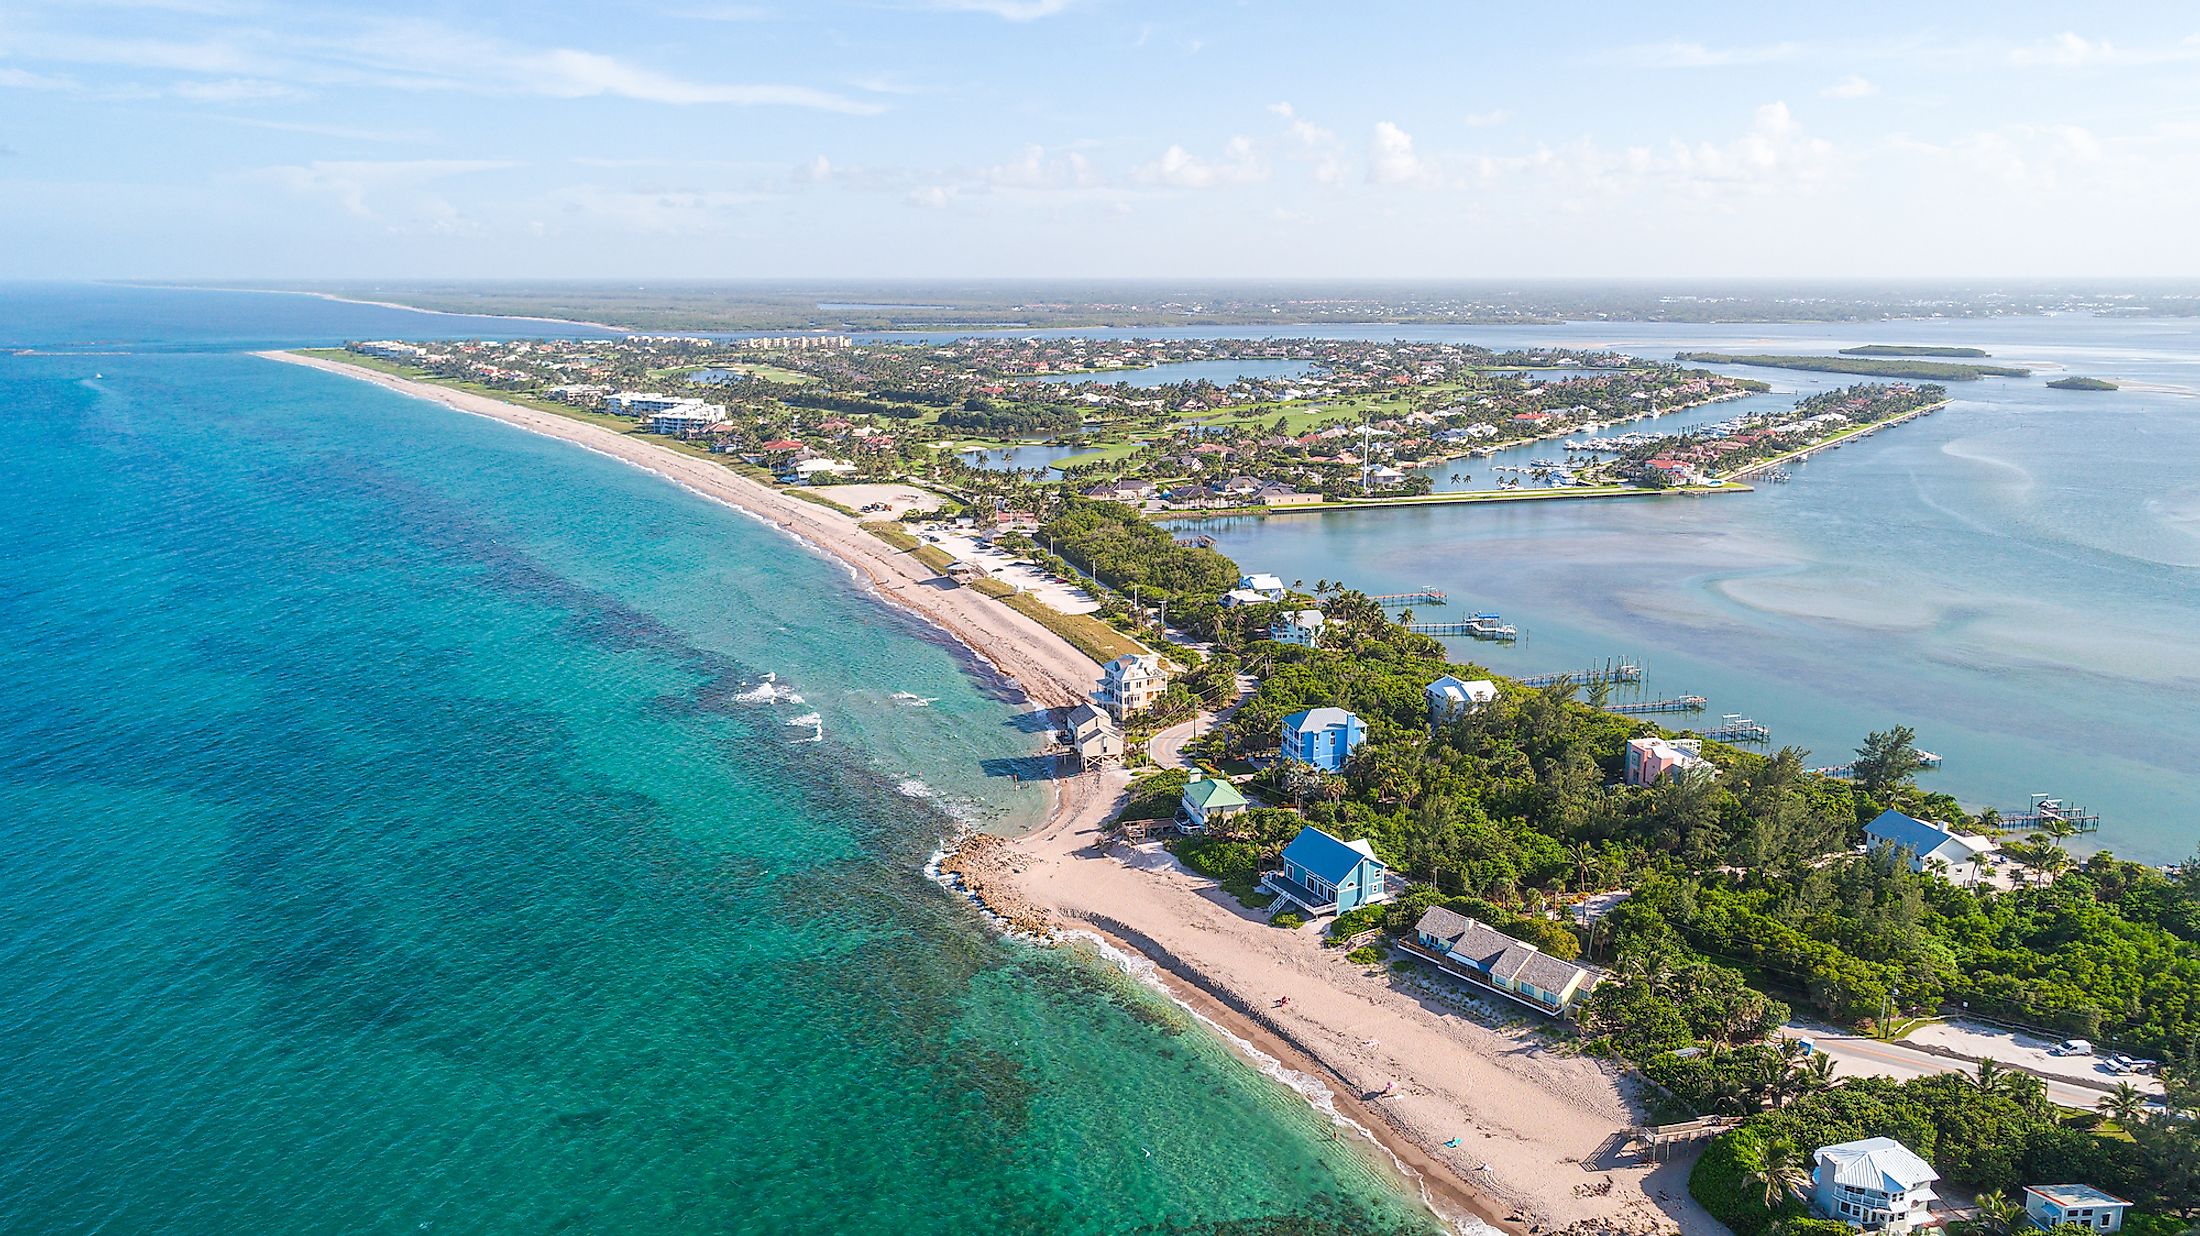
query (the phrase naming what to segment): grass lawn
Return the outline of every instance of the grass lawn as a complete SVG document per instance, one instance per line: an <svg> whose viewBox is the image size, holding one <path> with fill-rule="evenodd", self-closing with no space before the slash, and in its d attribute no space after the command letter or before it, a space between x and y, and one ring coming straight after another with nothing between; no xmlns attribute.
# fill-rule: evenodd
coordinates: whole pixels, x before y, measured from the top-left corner
<svg viewBox="0 0 2200 1236"><path fill-rule="evenodd" d="M1072 615L1053 609L1029 594L1018 593L1001 599L1003 603L1029 616L1052 632L1064 638L1097 663L1102 664L1127 654L1143 653L1147 650L1126 635L1091 615Z"/></svg>
<svg viewBox="0 0 2200 1236"><path fill-rule="evenodd" d="M783 491L789 496L807 502L853 517L857 516L858 512L826 496L805 489L789 487Z"/></svg>

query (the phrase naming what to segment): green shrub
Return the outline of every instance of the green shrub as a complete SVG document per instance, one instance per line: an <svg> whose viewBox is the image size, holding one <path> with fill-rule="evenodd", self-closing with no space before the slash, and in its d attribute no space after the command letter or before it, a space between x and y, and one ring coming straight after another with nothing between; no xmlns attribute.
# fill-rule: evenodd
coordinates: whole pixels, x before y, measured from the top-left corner
<svg viewBox="0 0 2200 1236"><path fill-rule="evenodd" d="M1303 915L1295 911L1287 910L1274 915L1270 921L1271 925L1288 930L1294 930L1304 926L1307 920Z"/></svg>
<svg viewBox="0 0 2200 1236"><path fill-rule="evenodd" d="M1775 1215L1764 1206L1762 1186L1751 1177L1763 1154L1765 1143L1761 1134L1747 1125L1717 1137L1708 1146L1689 1176L1690 1196L1738 1236L1762 1236L1771 1228Z"/></svg>
<svg viewBox="0 0 2200 1236"><path fill-rule="evenodd" d="M1347 954L1347 959L1357 964L1372 965L1381 963L1386 951L1378 944L1369 944L1355 949Z"/></svg>

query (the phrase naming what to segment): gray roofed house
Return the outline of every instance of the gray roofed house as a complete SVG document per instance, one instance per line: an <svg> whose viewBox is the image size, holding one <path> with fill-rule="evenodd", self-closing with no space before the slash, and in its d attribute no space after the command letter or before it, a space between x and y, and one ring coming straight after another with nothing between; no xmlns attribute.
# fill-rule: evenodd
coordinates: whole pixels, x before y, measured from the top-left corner
<svg viewBox="0 0 2200 1236"><path fill-rule="evenodd" d="M1511 937L1471 918L1441 907L1430 907L1417 923L1414 950L1440 962L1448 971L1497 990L1550 1015L1562 1015L1597 985L1598 977L1594 971L1546 953L1534 945Z"/></svg>
<svg viewBox="0 0 2200 1236"><path fill-rule="evenodd" d="M1110 716L1090 703L1077 705L1069 714L1067 720L1067 732L1071 743L1085 767L1091 768L1107 760L1121 758L1125 749L1124 737Z"/></svg>

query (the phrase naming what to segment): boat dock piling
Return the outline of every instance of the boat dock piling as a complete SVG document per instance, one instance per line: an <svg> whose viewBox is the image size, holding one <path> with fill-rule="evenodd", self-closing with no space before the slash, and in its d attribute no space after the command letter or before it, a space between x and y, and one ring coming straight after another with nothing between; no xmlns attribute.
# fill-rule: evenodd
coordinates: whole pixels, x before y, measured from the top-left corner
<svg viewBox="0 0 2200 1236"><path fill-rule="evenodd" d="M1385 607L1420 605L1448 605L1448 594L1431 586L1415 591L1373 595L1369 599Z"/></svg>

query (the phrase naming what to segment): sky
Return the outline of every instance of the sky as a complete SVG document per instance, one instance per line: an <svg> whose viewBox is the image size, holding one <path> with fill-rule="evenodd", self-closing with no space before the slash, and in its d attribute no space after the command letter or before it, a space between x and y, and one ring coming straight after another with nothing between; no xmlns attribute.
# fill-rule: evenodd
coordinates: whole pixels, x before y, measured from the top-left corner
<svg viewBox="0 0 2200 1236"><path fill-rule="evenodd" d="M145 279L1023 277L1361 278L1863 276L2078 278L2200 275L2200 6L2178 3L1726 4L1048 0L741 0L272 3L260 0L0 0L0 277Z"/></svg>

